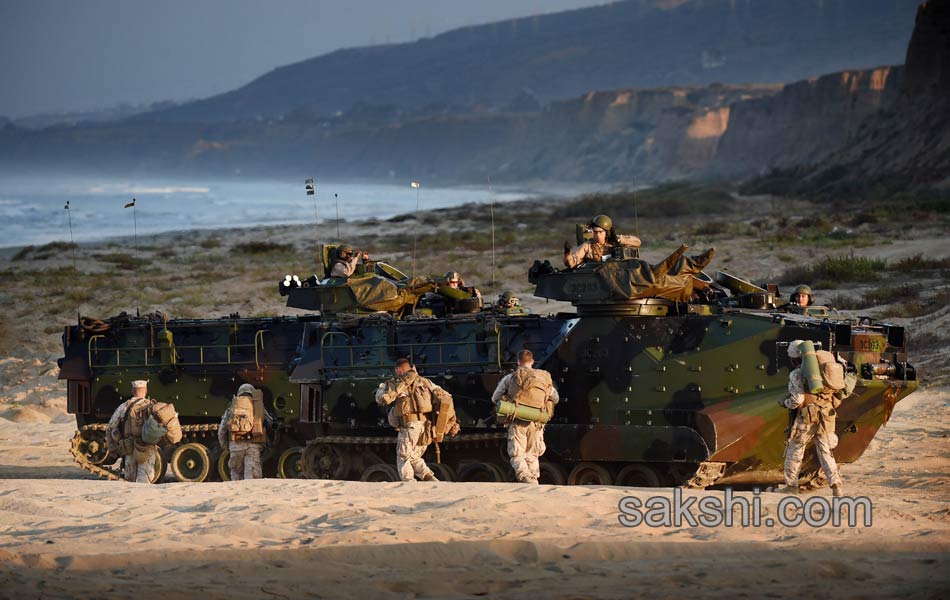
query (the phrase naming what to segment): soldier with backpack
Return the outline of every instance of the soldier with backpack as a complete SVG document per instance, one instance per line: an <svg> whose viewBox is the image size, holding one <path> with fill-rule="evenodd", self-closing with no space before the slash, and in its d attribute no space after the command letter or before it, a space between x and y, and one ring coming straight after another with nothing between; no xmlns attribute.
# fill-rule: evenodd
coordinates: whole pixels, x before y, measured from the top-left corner
<svg viewBox="0 0 950 600"><path fill-rule="evenodd" d="M559 396L549 373L541 369L534 369L534 361L532 351L525 349L519 352L517 369L500 380L492 396L492 400L497 405L504 400L515 404L515 411L521 405L536 409L550 417L559 400ZM544 423L521 420L513 414L506 420L508 435L508 451L510 462L519 482L538 484L540 476L539 458L546 450L543 439Z"/></svg>
<svg viewBox="0 0 950 600"><path fill-rule="evenodd" d="M799 490L799 473L806 446L814 439L818 459L831 487L834 496L843 496L843 485L832 450L837 446L838 440L835 430L836 420L836 409L854 388L854 379L848 377L843 366L831 352L822 350L814 351L813 347L802 340L796 340L789 343L787 353L794 367L789 376L788 395L779 404L797 413L793 417L785 455L784 469L785 487L776 491L798 494ZM815 357L804 357L816 361L818 373L812 375L815 381L806 381L806 374L802 365L804 352L814 352Z"/></svg>
<svg viewBox="0 0 950 600"><path fill-rule="evenodd" d="M408 359L400 358L394 364L394 377L379 386L374 398L379 406L392 406L389 412L389 422L398 432L396 448L396 466L402 481L439 481L425 462L423 456L429 444L435 441L437 448L444 435L454 436L459 430L452 397L448 392L428 379L419 375Z"/></svg>
<svg viewBox="0 0 950 600"><path fill-rule="evenodd" d="M123 475L127 481L139 483L152 483L155 478L155 459L161 443L174 444L178 443L182 437L181 427L173 404L158 402L147 397L147 381L137 380L132 382L133 395L130 399L120 405L113 414L107 427L107 442L109 449L123 457Z"/></svg>
<svg viewBox="0 0 950 600"><path fill-rule="evenodd" d="M263 425L264 414L262 393L252 385L247 383L240 385L229 407L222 417L218 430L219 445L230 452L228 463L231 481L262 478L261 454L267 440Z"/></svg>

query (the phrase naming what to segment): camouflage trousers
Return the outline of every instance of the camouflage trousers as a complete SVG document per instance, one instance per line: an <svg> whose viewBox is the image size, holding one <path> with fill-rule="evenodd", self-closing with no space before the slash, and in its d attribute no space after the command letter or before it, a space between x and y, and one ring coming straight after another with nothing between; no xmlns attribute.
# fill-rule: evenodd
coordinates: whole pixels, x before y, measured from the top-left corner
<svg viewBox="0 0 950 600"><path fill-rule="evenodd" d="M130 482L150 484L155 476L155 460L158 449L156 445L147 445L144 450L136 449L130 454L124 456L123 465L123 473L125 480Z"/></svg>
<svg viewBox="0 0 950 600"><path fill-rule="evenodd" d="M427 447L418 444L425 431L425 421L410 421L399 429L396 447L396 466L402 481L409 481L420 480L433 473L422 458Z"/></svg>
<svg viewBox="0 0 950 600"><path fill-rule="evenodd" d="M520 421L515 421L508 426L508 435L507 448L511 465L519 482L526 483L538 483L540 476L539 458L546 450L544 442L544 429L543 424Z"/></svg>
<svg viewBox="0 0 950 600"><path fill-rule="evenodd" d="M263 444L245 441L231 441L229 444L229 454L228 465L230 472L230 480L235 481L246 479L257 479L262 478L262 469L261 456Z"/></svg>
<svg viewBox="0 0 950 600"><path fill-rule="evenodd" d="M841 484L841 478L832 451L837 445L837 437L834 432L835 420L823 418L816 422L806 422L803 410L795 420L785 455L784 470L785 481L787 486L797 486L799 482L799 473L807 445L814 439L816 452L822 469L828 480L830 486Z"/></svg>

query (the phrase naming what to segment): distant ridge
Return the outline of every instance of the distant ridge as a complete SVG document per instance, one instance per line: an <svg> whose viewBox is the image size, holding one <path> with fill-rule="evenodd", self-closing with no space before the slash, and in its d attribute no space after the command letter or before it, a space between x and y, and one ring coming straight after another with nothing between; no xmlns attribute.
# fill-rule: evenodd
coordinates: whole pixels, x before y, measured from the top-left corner
<svg viewBox="0 0 950 600"><path fill-rule="evenodd" d="M466 112L476 109L497 109L528 97L542 104L576 96L591 90L696 85L719 83L791 82L835 71L901 63L910 36L915 0L630 0L600 6L458 29L411 43L346 49L275 69L234 91L135 117L149 120L205 123L278 118L301 110L312 116L329 116L350 110L354 105L385 106L404 112Z"/></svg>

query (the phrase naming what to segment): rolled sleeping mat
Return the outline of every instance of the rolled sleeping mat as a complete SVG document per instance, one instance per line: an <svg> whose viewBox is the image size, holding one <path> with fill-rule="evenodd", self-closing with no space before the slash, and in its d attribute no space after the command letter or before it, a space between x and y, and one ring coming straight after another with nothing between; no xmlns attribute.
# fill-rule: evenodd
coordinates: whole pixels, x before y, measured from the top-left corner
<svg viewBox="0 0 950 600"><path fill-rule="evenodd" d="M549 414L541 410L523 405L518 405L517 409L514 403L502 400L496 405L496 414L500 417L510 417L513 413L515 418L531 422L539 422L543 424L548 422L550 418Z"/></svg>
<svg viewBox="0 0 950 600"><path fill-rule="evenodd" d="M815 347L812 341L804 341L800 347L802 355L802 373L804 377L806 391L812 394L817 394L825 388Z"/></svg>

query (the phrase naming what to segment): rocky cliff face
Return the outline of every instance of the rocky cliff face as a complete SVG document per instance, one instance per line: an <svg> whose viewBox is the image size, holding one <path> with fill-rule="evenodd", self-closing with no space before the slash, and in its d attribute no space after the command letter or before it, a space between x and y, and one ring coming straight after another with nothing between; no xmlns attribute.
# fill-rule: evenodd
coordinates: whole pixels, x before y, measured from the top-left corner
<svg viewBox="0 0 950 600"><path fill-rule="evenodd" d="M714 157L705 168L706 173L721 176L749 176L772 170L819 163L857 134L862 124L885 107L892 106L898 93L902 69L898 67L883 67L869 70L840 72L787 85L775 96L744 101L731 105L731 121L719 141Z"/></svg>
<svg viewBox="0 0 950 600"><path fill-rule="evenodd" d="M811 170L808 179L824 189L868 189L875 186L906 189L923 187L950 190L950 0L928 0L919 7L897 94L889 98L881 110L863 121L858 128L824 163Z"/></svg>

